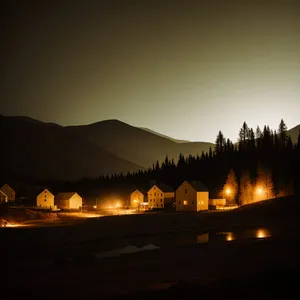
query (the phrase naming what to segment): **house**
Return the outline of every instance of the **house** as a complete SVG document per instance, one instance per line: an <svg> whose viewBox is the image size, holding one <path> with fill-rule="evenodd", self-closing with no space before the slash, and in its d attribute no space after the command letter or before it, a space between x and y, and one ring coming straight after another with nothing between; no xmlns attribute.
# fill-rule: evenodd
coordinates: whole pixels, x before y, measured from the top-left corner
<svg viewBox="0 0 300 300"><path fill-rule="evenodd" d="M8 202L8 198L6 194L0 190L0 203L7 203Z"/></svg>
<svg viewBox="0 0 300 300"><path fill-rule="evenodd" d="M51 209L55 208L54 203L54 196L48 189L44 189L39 191L36 197L36 203L37 207L47 209Z"/></svg>
<svg viewBox="0 0 300 300"><path fill-rule="evenodd" d="M7 198L8 202L15 202L15 199L16 193L8 184L4 184L0 189L6 196L7 194Z"/></svg>
<svg viewBox="0 0 300 300"><path fill-rule="evenodd" d="M173 204L174 200L174 190L169 186L162 183L160 184L155 184L151 187L147 193L148 201L148 207L152 209L155 208L161 208L159 209L167 208L171 208Z"/></svg>
<svg viewBox="0 0 300 300"><path fill-rule="evenodd" d="M144 202L144 194L139 190L137 189L131 193L130 196L130 206L133 208L138 208L141 204L142 203Z"/></svg>
<svg viewBox="0 0 300 300"><path fill-rule="evenodd" d="M197 181L184 181L178 188L176 191L176 211L193 211L208 210L208 204L209 194L208 190L201 182Z"/></svg>
<svg viewBox="0 0 300 300"><path fill-rule="evenodd" d="M79 209L82 207L83 203L82 197L76 192L66 192L64 193L58 193L55 197L55 201L58 208L63 209Z"/></svg>
<svg viewBox="0 0 300 300"><path fill-rule="evenodd" d="M226 199L209 199L209 208L212 209L223 209L226 205Z"/></svg>

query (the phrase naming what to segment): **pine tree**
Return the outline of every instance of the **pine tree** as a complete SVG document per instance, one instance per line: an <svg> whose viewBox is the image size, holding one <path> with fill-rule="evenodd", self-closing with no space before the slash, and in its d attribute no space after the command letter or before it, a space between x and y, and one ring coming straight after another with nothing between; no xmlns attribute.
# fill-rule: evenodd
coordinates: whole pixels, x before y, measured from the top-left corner
<svg viewBox="0 0 300 300"><path fill-rule="evenodd" d="M246 122L244 122L241 129L240 128L239 137L239 149L241 150L245 150L247 147L247 141L249 137L249 130L248 126Z"/></svg>
<svg viewBox="0 0 300 300"><path fill-rule="evenodd" d="M284 121L282 120L284 119L281 119L281 123L280 121L278 132L279 136L279 140L280 146L282 149L285 148L287 141L288 138L287 133L287 127Z"/></svg>
<svg viewBox="0 0 300 300"><path fill-rule="evenodd" d="M215 146L215 153L218 154L222 154L220 153L224 152L225 144L226 144L226 140L222 132L220 130L219 132L216 139Z"/></svg>
<svg viewBox="0 0 300 300"><path fill-rule="evenodd" d="M262 167L260 163L258 166L257 173L256 185L255 196L255 200L258 201L273 198L274 196L273 190L274 186L272 178L272 173L269 169Z"/></svg>
<svg viewBox="0 0 300 300"><path fill-rule="evenodd" d="M211 146L209 149L209 159L212 159L213 155ZM299 143L299 145L300 145L300 144Z"/></svg>
<svg viewBox="0 0 300 300"><path fill-rule="evenodd" d="M239 198L241 206L242 205L249 204L253 202L253 187L251 181L250 176L248 171L244 171L241 176L240 181L240 193Z"/></svg>
<svg viewBox="0 0 300 300"><path fill-rule="evenodd" d="M259 126L257 126L255 136L256 140L256 144L257 148L260 148L261 144L262 132Z"/></svg>
<svg viewBox="0 0 300 300"><path fill-rule="evenodd" d="M234 171L231 169L227 177L225 185L223 187L222 194L223 196L227 201L230 204L236 203L236 196L238 192L238 184L236 176Z"/></svg>

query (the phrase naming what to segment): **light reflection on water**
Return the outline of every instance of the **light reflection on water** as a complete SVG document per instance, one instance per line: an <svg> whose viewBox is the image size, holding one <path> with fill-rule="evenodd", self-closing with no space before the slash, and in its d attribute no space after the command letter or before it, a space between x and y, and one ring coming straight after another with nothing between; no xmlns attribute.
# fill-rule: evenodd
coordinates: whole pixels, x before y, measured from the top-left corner
<svg viewBox="0 0 300 300"><path fill-rule="evenodd" d="M254 239L261 239L268 238L272 236L272 234L270 230L266 228L258 228L254 229L248 229L240 231L235 232L231 231L227 232L215 232L205 233L197 236L197 243L206 243L216 241L224 241L229 242L237 240Z"/></svg>

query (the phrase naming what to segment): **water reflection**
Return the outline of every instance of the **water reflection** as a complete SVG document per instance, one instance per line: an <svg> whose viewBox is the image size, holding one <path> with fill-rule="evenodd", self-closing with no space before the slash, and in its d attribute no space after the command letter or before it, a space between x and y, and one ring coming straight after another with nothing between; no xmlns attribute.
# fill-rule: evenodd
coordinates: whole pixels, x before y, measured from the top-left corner
<svg viewBox="0 0 300 300"><path fill-rule="evenodd" d="M253 239L261 239L268 238L272 236L272 234L270 230L265 228L257 228L255 229L248 229L236 231L222 232L211 232L202 234L197 236L197 243L201 243L216 242L220 241L221 242L229 242L238 240Z"/></svg>
<svg viewBox="0 0 300 300"><path fill-rule="evenodd" d="M203 233L205 234L198 235L197 238L197 243L208 243L209 241L209 233Z"/></svg>
<svg viewBox="0 0 300 300"><path fill-rule="evenodd" d="M267 238L272 236L270 231L268 229L260 228L261 229L257 229L256 232L256 238Z"/></svg>
<svg viewBox="0 0 300 300"><path fill-rule="evenodd" d="M232 232L228 232L226 236L226 241L230 242L228 241L234 241L236 239L234 233Z"/></svg>

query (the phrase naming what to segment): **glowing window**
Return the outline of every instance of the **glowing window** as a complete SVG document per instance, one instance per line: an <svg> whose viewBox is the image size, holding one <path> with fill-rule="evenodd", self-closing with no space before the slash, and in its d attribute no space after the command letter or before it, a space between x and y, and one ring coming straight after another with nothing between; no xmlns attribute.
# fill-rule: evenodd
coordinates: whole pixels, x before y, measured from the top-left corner
<svg viewBox="0 0 300 300"><path fill-rule="evenodd" d="M184 200L183 204L186 205L188 205L188 201L186 200Z"/></svg>

